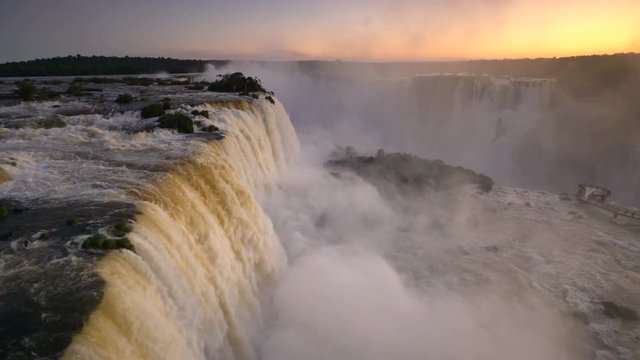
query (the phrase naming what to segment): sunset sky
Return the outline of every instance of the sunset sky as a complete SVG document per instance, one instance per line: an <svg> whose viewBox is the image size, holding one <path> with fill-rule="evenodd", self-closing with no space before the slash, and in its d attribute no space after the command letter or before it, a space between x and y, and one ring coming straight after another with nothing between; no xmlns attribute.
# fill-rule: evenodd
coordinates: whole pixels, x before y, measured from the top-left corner
<svg viewBox="0 0 640 360"><path fill-rule="evenodd" d="M110 0L0 0L0 62L73 54L165 56L183 58L217 58L283 60L306 59L397 61L485 58L542 57L640 51L640 0L321 0L271 0Z"/></svg>

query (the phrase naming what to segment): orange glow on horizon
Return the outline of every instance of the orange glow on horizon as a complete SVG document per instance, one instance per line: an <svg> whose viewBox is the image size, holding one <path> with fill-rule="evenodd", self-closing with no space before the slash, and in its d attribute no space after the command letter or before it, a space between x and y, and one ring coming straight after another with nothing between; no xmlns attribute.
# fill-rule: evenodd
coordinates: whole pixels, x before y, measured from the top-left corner
<svg viewBox="0 0 640 360"><path fill-rule="evenodd" d="M386 14L374 13L370 22L360 26L354 18L335 22L318 29L312 27L286 38L282 45L286 53L295 54L304 59L332 59L363 61L402 61L555 57L632 52L640 52L640 2L636 0L610 0L608 5L598 1L584 0L557 1L541 0L535 3L520 0L506 3L511 4L503 8L489 7L471 10L466 8L452 9L446 8L435 15L431 9L414 8L395 17ZM257 58L268 49L258 47L252 52Z"/></svg>

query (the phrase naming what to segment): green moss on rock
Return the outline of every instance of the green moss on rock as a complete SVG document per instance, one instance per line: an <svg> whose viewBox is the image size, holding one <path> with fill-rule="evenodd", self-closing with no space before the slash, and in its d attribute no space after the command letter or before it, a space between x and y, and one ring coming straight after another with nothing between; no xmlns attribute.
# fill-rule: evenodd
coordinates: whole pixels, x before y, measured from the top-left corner
<svg viewBox="0 0 640 360"><path fill-rule="evenodd" d="M266 92L259 79L254 77L246 76L240 72L238 72L229 74L219 75L217 80L209 85L208 91L221 92L240 92L244 93L255 92Z"/></svg>
<svg viewBox="0 0 640 360"><path fill-rule="evenodd" d="M145 119L147 118L158 117L164 114L166 112L162 103L154 103L146 106L141 109L141 117Z"/></svg>
<svg viewBox="0 0 640 360"><path fill-rule="evenodd" d="M122 222L115 224L113 230L113 234L118 237L120 237L124 236L130 232L132 231L133 227L129 222L123 221Z"/></svg>
<svg viewBox="0 0 640 360"><path fill-rule="evenodd" d="M119 94L116 99L115 102L119 104L127 104L133 102L134 99L132 95L127 93L123 93L125 94Z"/></svg>
<svg viewBox="0 0 640 360"><path fill-rule="evenodd" d="M30 81L26 80L17 84L17 87L15 91L16 95L23 100L27 101L32 100L37 91L37 87Z"/></svg>
<svg viewBox="0 0 640 360"><path fill-rule="evenodd" d="M220 130L219 129L219 128L214 125L210 125L201 128L201 131L206 132L212 133Z"/></svg>
<svg viewBox="0 0 640 360"><path fill-rule="evenodd" d="M134 247L130 240L126 238L122 239L110 239L100 234L91 236L83 242L82 247L84 249L110 250L123 249L127 249L131 251L135 251Z"/></svg>
<svg viewBox="0 0 640 360"><path fill-rule="evenodd" d="M193 133L193 120L188 116L180 113L164 114L159 118L160 128L176 129L180 133Z"/></svg>
<svg viewBox="0 0 640 360"><path fill-rule="evenodd" d="M73 83L68 86L68 87L66 91L66 94L73 96L79 97L84 95L84 90L81 84Z"/></svg>

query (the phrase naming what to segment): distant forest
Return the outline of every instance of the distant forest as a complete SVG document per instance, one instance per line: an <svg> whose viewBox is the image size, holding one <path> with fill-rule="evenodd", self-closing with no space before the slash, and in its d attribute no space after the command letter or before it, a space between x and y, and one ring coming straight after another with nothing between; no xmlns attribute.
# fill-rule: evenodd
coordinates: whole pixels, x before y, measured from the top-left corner
<svg viewBox="0 0 640 360"><path fill-rule="evenodd" d="M375 74L380 77L389 76L409 76L421 73L463 73L486 74L497 76L555 78L564 86L573 88L573 92L600 90L617 87L621 83L640 82L640 54L628 53L625 54L581 56L557 58L486 60L431 62L368 63L339 61L307 61L273 62L269 64L272 69L281 69L287 72L294 71L298 73L335 76L341 74L353 76ZM101 75L123 75L152 74L162 72L174 74L204 72L208 63L218 67L228 63L228 60L184 60L168 58L85 56L69 56L0 64L0 77L66 76ZM242 61L246 63L261 63L258 61Z"/></svg>
<svg viewBox="0 0 640 360"><path fill-rule="evenodd" d="M184 60L168 58L137 57L85 56L77 55L71 56L50 58L0 64L0 77L62 76L105 75L122 75L149 74L164 72L173 74L180 73L195 73L205 71L206 64L222 65L228 62L223 60Z"/></svg>

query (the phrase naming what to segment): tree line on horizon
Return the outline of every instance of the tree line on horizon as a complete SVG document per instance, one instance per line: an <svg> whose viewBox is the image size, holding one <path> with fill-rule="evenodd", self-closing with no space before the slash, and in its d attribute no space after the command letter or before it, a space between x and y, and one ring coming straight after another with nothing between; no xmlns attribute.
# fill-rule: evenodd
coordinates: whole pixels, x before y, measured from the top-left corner
<svg viewBox="0 0 640 360"><path fill-rule="evenodd" d="M150 74L164 72L172 74L185 73L199 73L205 71L207 64L218 66L225 65L229 61L223 60L187 60L159 57L140 57L92 56L71 56L49 58L0 64L0 77L26 77L49 76L75 76L98 75L123 75Z"/></svg>
<svg viewBox="0 0 640 360"><path fill-rule="evenodd" d="M301 72L310 74L327 72L333 74L345 73L356 74L366 69L371 69L382 75L410 75L418 73L435 73L439 72L488 74L498 76L556 78L571 76L575 73L588 74L601 74L601 81L606 83L610 79L615 81L640 71L640 54L632 53L622 53L610 55L595 55L554 58L444 61L443 62L431 61L377 63L315 60L306 60L287 62L283 64L295 64ZM69 56L4 63L0 65L0 77L69 76L104 75L131 75L164 72L172 74L183 73L197 73L205 71L207 64L211 64L217 67L227 64L230 60L200 60L194 59L186 60L161 57L95 56Z"/></svg>

